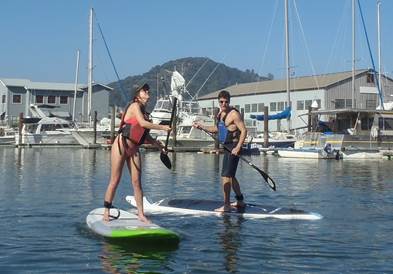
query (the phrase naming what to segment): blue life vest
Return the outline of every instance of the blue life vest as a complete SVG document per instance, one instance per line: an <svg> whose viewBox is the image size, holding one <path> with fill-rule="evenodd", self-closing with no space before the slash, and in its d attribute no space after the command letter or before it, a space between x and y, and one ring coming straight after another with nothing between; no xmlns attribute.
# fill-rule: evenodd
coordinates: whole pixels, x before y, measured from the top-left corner
<svg viewBox="0 0 393 274"><path fill-rule="evenodd" d="M234 108L231 108L224 116L222 120L220 118L221 113L218 114L217 119L218 137L219 143L223 144L227 144L234 143L234 140L238 139L240 135L240 131L238 129L234 131L229 131L226 126L225 124L225 120L228 114L233 110L238 112L238 110Z"/></svg>
<svg viewBox="0 0 393 274"><path fill-rule="evenodd" d="M224 144L226 140L228 134L228 130L225 125L225 122L223 121L219 121L217 126L218 128L218 139L221 144Z"/></svg>

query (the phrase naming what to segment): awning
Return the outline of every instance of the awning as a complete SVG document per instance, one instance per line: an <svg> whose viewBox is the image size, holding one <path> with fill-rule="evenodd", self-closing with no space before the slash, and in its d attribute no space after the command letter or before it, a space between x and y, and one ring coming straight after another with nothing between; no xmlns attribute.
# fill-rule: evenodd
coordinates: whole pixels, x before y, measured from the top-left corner
<svg viewBox="0 0 393 274"><path fill-rule="evenodd" d="M291 108L289 107L288 106L285 110L279 113L271 115L268 115L268 120L274 120L290 118L291 116ZM255 119L259 121L263 121L264 119L264 115L255 115L251 114L250 117L251 119Z"/></svg>

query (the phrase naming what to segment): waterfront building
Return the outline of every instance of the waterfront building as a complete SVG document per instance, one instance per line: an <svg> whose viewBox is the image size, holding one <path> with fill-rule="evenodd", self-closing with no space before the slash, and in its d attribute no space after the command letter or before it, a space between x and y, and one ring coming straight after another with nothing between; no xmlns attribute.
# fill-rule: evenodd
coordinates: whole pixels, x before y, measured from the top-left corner
<svg viewBox="0 0 393 274"><path fill-rule="evenodd" d="M31 117L31 111L30 107L32 103L39 106L47 106L49 110L46 114L49 116L55 116L63 118L72 119L74 103L75 84L69 83L39 82L35 82L28 79L10 79L0 78L0 115L3 123L8 122L8 124L15 124L20 113L27 117ZM109 108L109 92L114 89L101 84L93 84L93 89L92 112L97 111L97 116L98 120L108 116ZM88 121L87 104L88 104L87 95L87 86L79 84L77 87L77 91L75 105L75 120L78 122L84 122Z"/></svg>
<svg viewBox="0 0 393 274"><path fill-rule="evenodd" d="M291 129L300 132L306 131L308 120L306 114L311 105L320 110L348 109L353 107L352 98L352 71L291 78L290 95L292 108L291 115ZM213 108L218 108L217 96L220 91L224 89L229 91L231 95L231 105L235 106L244 116L245 123L248 128L253 128L258 132L263 132L263 121L259 121L251 119L251 115L259 115L263 114L264 106L269 106L269 114L277 114L283 112L288 105L286 87L286 79L273 80L240 84L230 86L197 98L203 113L211 114ZM375 72L371 69L364 69L355 71L355 90L354 94L355 102L356 109L375 110L380 103L378 92L376 85ZM393 80L385 75L381 75L382 83L381 87L384 100L385 103L393 100ZM287 119L269 121L269 131L283 131L287 129Z"/></svg>

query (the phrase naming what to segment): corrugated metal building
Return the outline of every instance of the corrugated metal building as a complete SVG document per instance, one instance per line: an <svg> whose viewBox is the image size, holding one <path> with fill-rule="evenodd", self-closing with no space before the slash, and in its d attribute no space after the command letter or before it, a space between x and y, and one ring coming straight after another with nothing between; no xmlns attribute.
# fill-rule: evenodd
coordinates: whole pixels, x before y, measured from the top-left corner
<svg viewBox="0 0 393 274"><path fill-rule="evenodd" d="M307 126L307 118L298 116L308 112L308 109L314 101L318 103L318 108L322 110L327 110L348 108L352 108L352 71L312 76L307 76L295 78L291 78L290 96L292 104L291 129L299 129ZM279 80L274 80L233 85L223 89L230 91L231 97L231 105L236 107L243 114L247 127L256 127L257 131L263 131L263 121L258 121L249 118L251 114L258 115L263 114L264 106L269 106L269 114L276 114L282 112L287 105L286 79ZM361 109L375 109L379 105L378 90L375 83L376 80L372 69L364 69L355 71L355 98L356 108ZM203 111L207 113L211 113L213 107L218 107L217 95L222 90L218 90L209 94L199 97L198 101ZM385 102L393 101L393 79L382 75L382 88ZM274 120L269 122L269 130L274 131L287 129L287 120Z"/></svg>
<svg viewBox="0 0 393 274"><path fill-rule="evenodd" d="M73 112L74 98L74 93L75 85L70 83L33 82L27 79L8 79L0 78L0 113L3 120L11 121L15 121L21 112L26 117L30 116L30 104L43 105L48 105L52 108L50 115L67 118L71 116ZM114 90L107 86L99 84L93 84L92 112L97 111L99 119L107 117L109 110L109 92ZM77 121L87 121L87 85L78 85L77 90L75 109L75 117Z"/></svg>

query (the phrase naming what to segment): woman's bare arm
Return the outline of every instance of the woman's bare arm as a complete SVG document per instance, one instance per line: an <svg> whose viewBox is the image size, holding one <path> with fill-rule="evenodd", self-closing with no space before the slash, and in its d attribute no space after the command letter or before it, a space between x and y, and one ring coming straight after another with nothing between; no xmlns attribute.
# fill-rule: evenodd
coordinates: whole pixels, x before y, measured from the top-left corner
<svg viewBox="0 0 393 274"><path fill-rule="evenodd" d="M125 118L133 117L133 115L141 126L148 129L152 129L168 131L170 130L170 127L166 125L160 125L152 123L146 120L145 119L143 114L138 103L132 103L128 110L127 111Z"/></svg>

